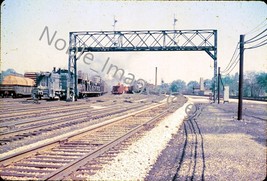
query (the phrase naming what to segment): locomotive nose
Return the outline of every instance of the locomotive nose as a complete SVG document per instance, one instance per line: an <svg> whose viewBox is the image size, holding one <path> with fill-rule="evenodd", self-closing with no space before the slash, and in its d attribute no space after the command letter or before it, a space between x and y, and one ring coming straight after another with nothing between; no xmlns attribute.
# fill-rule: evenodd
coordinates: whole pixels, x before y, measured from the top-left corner
<svg viewBox="0 0 267 181"><path fill-rule="evenodd" d="M38 95L43 95L43 91L39 90L38 91Z"/></svg>

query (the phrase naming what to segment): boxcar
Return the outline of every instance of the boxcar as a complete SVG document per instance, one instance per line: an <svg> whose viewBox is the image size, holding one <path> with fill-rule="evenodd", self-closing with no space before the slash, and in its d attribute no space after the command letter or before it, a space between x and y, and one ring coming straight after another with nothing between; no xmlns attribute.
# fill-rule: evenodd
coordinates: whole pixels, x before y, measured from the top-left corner
<svg viewBox="0 0 267 181"><path fill-rule="evenodd" d="M112 94L123 94L125 90L124 86L122 85L124 84L119 84L117 85L112 87Z"/></svg>

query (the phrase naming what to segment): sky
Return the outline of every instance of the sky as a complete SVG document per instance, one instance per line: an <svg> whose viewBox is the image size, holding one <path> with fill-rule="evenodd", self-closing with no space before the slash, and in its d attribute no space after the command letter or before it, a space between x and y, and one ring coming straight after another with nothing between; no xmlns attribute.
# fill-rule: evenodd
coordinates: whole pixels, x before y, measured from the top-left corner
<svg viewBox="0 0 267 181"><path fill-rule="evenodd" d="M68 55L65 48L62 52L55 48L55 43L57 39L62 39L68 43L69 37L69 32L76 31L102 31L106 30L113 31L113 22L115 17L117 21L115 29L118 31L129 30L173 30L173 24L174 14L177 20L175 29L180 30L215 29L218 31L218 65L223 71L228 64L233 54L238 42L241 34L245 34L245 41L253 37L262 31L267 28L267 6L264 2L256 1L250 2L246 1L242 2L227 1L223 2L195 1L174 1L170 2L158 1L97 1L81 0L77 1L67 0L6 0L1 5L1 71L12 68L21 73L32 71L51 71L53 67L68 68ZM136 78L141 78L153 84L155 75L155 67L158 67L158 84L162 80L168 83L178 79L188 82L192 80L199 81L200 77L210 80L213 76L213 60L206 52L186 52L178 51L176 52L123 52L93 53L94 60L90 67L82 61L78 61L78 69L87 72L91 75L94 73L89 68L100 70L109 57L109 63L117 66L125 70L126 74L130 73L134 74ZM267 45L249 50L245 50L244 59L244 71L267 71ZM48 44L47 38L39 39L43 31L47 25L51 37L56 32L55 38L51 45ZM238 65L231 73L238 72ZM101 75L107 78L111 79L110 75Z"/></svg>

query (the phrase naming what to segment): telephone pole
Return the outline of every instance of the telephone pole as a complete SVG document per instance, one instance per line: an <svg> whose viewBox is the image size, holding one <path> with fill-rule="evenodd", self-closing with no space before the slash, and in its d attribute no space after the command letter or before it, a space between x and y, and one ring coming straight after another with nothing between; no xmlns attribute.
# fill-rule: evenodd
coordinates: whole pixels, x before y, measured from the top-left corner
<svg viewBox="0 0 267 181"><path fill-rule="evenodd" d="M242 120L242 110L243 88L243 66L244 50L244 35L240 35L240 54L239 71L239 88L238 105L238 120Z"/></svg>

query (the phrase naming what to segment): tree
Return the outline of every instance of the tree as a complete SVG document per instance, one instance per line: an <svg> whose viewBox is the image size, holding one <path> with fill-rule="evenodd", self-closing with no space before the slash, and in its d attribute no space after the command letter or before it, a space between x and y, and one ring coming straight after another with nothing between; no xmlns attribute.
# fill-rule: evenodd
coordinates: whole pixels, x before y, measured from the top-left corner
<svg viewBox="0 0 267 181"><path fill-rule="evenodd" d="M261 93L262 94L266 92L265 91L264 89L266 85L266 80L264 80L264 78L266 79L265 75L264 75L265 73L250 72L246 72L244 80L244 96L251 97L259 97ZM264 84L265 82L265 86Z"/></svg>
<svg viewBox="0 0 267 181"><path fill-rule="evenodd" d="M243 89L243 93L244 97L258 97L265 94L267 91L267 73L263 73L263 72L260 73L252 71L253 72L247 72L244 74ZM226 76L222 78L224 85L228 85L230 88L230 95L235 96L239 95L238 94L238 85L239 77L237 72L234 76Z"/></svg>
<svg viewBox="0 0 267 181"><path fill-rule="evenodd" d="M193 92L194 87L195 88L199 88L199 83L196 81L190 81L187 85L187 91L189 92Z"/></svg>
<svg viewBox="0 0 267 181"><path fill-rule="evenodd" d="M239 81L238 77L239 78L237 73L233 76L228 76L230 75L223 77L222 76L222 81L224 85L225 86L229 86L229 91L231 96L237 96L238 94L238 79Z"/></svg>
<svg viewBox="0 0 267 181"><path fill-rule="evenodd" d="M184 81L180 80L176 80L172 82L170 88L171 92L179 92L180 93L186 89L186 83Z"/></svg>
<svg viewBox="0 0 267 181"><path fill-rule="evenodd" d="M256 77L256 81L260 88L262 94L266 93L267 91L267 73L262 73L264 72L257 74Z"/></svg>
<svg viewBox="0 0 267 181"><path fill-rule="evenodd" d="M170 85L166 83L162 83L160 86L161 91L165 91L167 94L170 89Z"/></svg>
<svg viewBox="0 0 267 181"><path fill-rule="evenodd" d="M212 89L212 84L213 84L211 79L205 79L204 81L204 85L205 89L210 90Z"/></svg>

